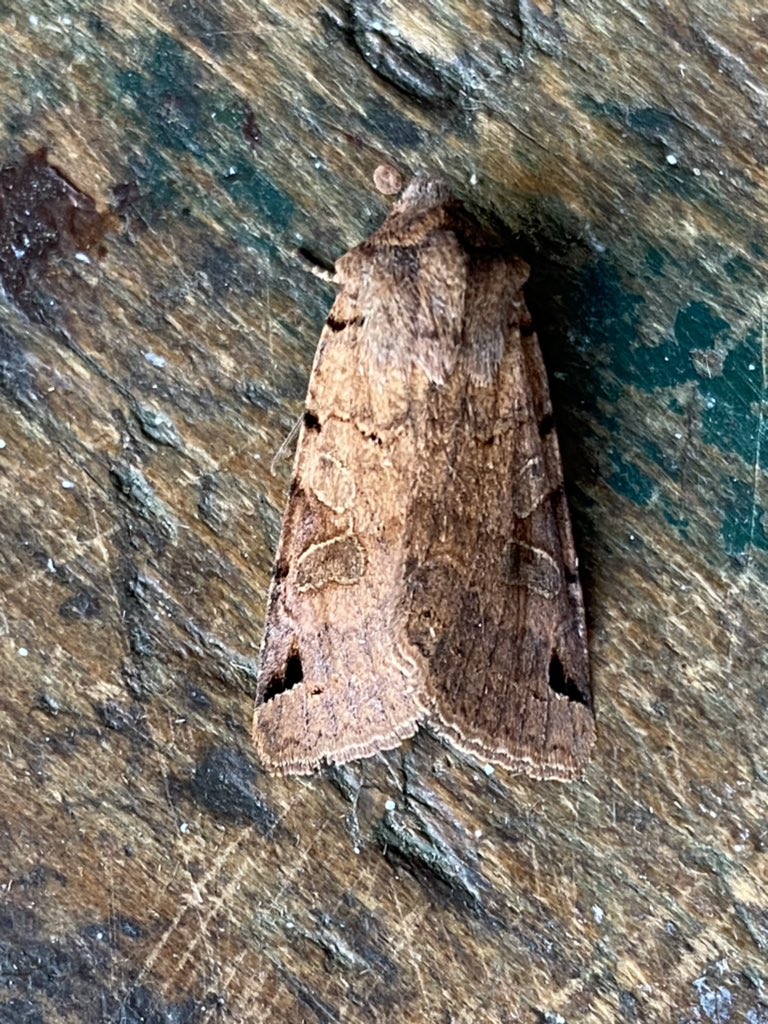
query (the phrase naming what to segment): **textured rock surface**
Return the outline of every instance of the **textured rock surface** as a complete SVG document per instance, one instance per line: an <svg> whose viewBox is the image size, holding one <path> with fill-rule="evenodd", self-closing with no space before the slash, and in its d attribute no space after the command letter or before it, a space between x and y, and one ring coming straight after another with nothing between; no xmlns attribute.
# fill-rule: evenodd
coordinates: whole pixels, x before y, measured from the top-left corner
<svg viewBox="0 0 768 1024"><path fill-rule="evenodd" d="M5 296L0 308L0 785L0 1016L5 1022L346 1022L763 1021L768 1015L764 992L768 946L768 783L765 754L768 545L765 418L766 92L763 68L767 19L748 6L616 4L379 2L103 4L93 9L45 0L34 7L0 3L0 278ZM534 269L528 294L550 374L588 607L600 739L585 783L567 787L484 773L425 735L387 755L302 782L261 774L247 739L266 588L292 459L270 465L300 412L313 351L333 292L307 270L307 259L327 265L380 222L387 206L369 182L381 158L443 175L461 197L504 221Z"/></svg>

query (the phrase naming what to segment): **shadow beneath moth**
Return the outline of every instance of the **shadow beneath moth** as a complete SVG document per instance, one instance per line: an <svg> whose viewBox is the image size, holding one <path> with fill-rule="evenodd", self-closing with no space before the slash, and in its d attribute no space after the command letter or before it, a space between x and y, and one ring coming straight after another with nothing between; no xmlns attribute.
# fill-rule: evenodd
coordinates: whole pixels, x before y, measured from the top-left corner
<svg viewBox="0 0 768 1024"><path fill-rule="evenodd" d="M583 774L595 737L583 604L545 369L522 292L529 268L478 223L438 180L417 176L405 187L380 230L337 261L335 280L341 287L321 336L315 357L270 593L258 681L253 736L262 765L277 773L311 773L324 762L343 763L395 747L422 724L479 759L539 778L570 780ZM380 184L396 172L380 167L376 174L382 191L396 191Z"/></svg>

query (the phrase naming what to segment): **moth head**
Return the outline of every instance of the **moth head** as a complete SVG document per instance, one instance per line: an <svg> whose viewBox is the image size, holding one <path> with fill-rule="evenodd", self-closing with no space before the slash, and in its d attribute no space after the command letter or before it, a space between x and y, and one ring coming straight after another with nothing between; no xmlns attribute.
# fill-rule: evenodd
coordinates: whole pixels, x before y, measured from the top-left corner
<svg viewBox="0 0 768 1024"><path fill-rule="evenodd" d="M451 192L446 183L439 179L416 175L409 182L392 208L392 213L398 213L420 209L426 209L451 200Z"/></svg>

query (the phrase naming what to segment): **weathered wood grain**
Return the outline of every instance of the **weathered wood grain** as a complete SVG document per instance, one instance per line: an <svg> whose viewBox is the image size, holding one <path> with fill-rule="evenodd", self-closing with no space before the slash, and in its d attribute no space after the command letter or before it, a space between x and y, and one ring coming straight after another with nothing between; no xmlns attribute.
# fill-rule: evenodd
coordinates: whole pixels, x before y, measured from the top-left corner
<svg viewBox="0 0 768 1024"><path fill-rule="evenodd" d="M745 4L394 2L102 4L97 8L46 0L35 6L0 3L0 107L3 129L0 193L0 695L0 1019L12 1023L111 1021L344 1022L764 1021L768 944L768 777L765 751L768 585L765 293L767 236L766 16ZM369 177L381 157L444 176L464 199L505 222L534 268L528 294L549 368L588 602L600 739L586 782L570 788L482 772L423 734L402 750L300 783L260 773L248 741L254 666L290 456L269 467L300 411L313 350L333 292L307 270L307 258L329 264L384 217Z"/></svg>

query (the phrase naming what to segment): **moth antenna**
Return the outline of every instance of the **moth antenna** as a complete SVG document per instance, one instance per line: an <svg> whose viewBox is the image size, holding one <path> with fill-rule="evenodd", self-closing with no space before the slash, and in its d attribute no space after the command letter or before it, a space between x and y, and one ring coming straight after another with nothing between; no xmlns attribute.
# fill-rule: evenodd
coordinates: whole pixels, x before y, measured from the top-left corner
<svg viewBox="0 0 768 1024"><path fill-rule="evenodd" d="M286 436L276 452L270 464L270 471L272 475L276 474L278 466L297 437L303 421L303 415L296 419L289 432Z"/></svg>

